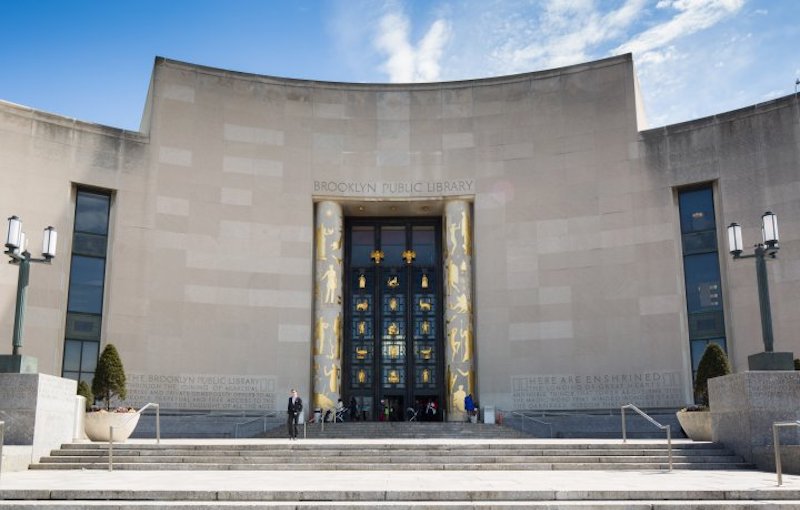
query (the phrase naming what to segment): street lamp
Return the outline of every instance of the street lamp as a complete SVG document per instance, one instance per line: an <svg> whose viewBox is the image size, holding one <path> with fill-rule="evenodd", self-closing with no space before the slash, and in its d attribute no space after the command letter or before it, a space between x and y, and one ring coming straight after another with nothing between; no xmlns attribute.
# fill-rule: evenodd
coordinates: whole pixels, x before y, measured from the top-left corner
<svg viewBox="0 0 800 510"><path fill-rule="evenodd" d="M754 254L742 255L743 251L742 228L738 223L731 223L728 227L729 250L734 259L754 258L756 263L756 270L764 352L749 356L748 365L750 370L794 370L793 353L777 352L773 351L774 342L766 263L767 258L775 259L779 248L779 237L776 214L768 211L762 215L762 242L754 246Z"/></svg>
<svg viewBox="0 0 800 510"><path fill-rule="evenodd" d="M42 258L33 258L27 249L28 245L27 237L23 230L22 222L18 216L11 216L8 220L8 226L7 235L5 240L6 254L11 259L9 263L19 266L14 326L12 341L12 355L0 356L0 372L25 373L35 373L38 369L36 358L21 355L24 317L26 297L31 263L40 263L49 264L56 255L57 232L51 225L43 230Z"/></svg>

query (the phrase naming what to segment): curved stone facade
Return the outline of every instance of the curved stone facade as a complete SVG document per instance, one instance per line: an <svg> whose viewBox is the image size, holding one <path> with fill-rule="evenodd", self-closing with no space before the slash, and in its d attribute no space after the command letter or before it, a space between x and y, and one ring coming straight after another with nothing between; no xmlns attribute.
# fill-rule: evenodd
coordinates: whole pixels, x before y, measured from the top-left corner
<svg viewBox="0 0 800 510"><path fill-rule="evenodd" d="M769 266L777 350L800 352L797 309L800 304L800 108L797 95L683 124L641 131L632 59L627 55L559 69L474 81L409 85L327 83L255 76L157 58L141 131L134 134L0 102L0 169L4 215L20 215L30 233L52 224L59 230L59 255L53 265L32 270L23 353L38 357L41 371L58 375L62 372L76 188L107 190L112 196L101 340L117 345L129 374L131 402L156 401L167 407L199 409L279 409L290 387L334 401L341 376L336 325L340 297L329 303L326 275L342 247L325 233L322 261L317 229L341 229L341 217L450 216L453 202L471 218L471 243L463 253L466 304L447 301L459 312L461 351L447 353L479 403L507 409L578 409L615 407L628 401L644 407L679 407L691 400L691 363L678 196L683 188L710 182L714 197L727 348L737 371L745 370L747 356L761 350L754 268L726 256L724 226L735 220L744 224L746 241L756 240L759 214L772 209L780 220L781 253ZM16 269L0 264L0 337L11 339ZM336 224L320 223L318 211L327 206L342 212ZM329 325L320 341L319 319ZM0 345L0 352L11 352L10 340Z"/></svg>

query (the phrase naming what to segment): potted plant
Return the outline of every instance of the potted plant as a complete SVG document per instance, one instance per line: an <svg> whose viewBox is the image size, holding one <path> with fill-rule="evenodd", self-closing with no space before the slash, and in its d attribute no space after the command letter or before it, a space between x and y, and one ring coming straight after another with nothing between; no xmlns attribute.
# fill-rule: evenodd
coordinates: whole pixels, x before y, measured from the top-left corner
<svg viewBox="0 0 800 510"><path fill-rule="evenodd" d="M125 407L111 408L112 400L116 398L124 400L127 394L126 385L126 378L122 362L114 345L107 344L100 356L92 383L91 390L97 400L105 403L105 408L86 414L85 429L86 435L93 441L107 441L111 440L110 429L113 426L113 441L124 441L130 436L138 423L139 415L135 410Z"/></svg>
<svg viewBox="0 0 800 510"><path fill-rule="evenodd" d="M84 397L85 401L85 409L87 412L91 411L91 408L94 401L94 396L90 387L85 381L81 380L78 384L77 389L77 395Z"/></svg>
<svg viewBox="0 0 800 510"><path fill-rule="evenodd" d="M699 363L694 386L694 394L696 405L690 406L679 411L677 417L680 424L687 436L696 441L712 441L711 413L709 409L708 386L708 379L732 373L731 366L726 354L720 346L714 343L709 343Z"/></svg>

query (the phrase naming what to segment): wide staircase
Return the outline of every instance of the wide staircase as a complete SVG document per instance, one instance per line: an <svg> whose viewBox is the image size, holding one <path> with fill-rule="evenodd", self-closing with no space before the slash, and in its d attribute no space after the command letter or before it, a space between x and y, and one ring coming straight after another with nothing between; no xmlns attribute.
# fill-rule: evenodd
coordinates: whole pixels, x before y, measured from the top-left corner
<svg viewBox="0 0 800 510"><path fill-rule="evenodd" d="M306 439L186 440L139 440L113 445L113 473L109 473L109 444L97 443L64 444L25 473L12 473L0 483L0 508L31 509L156 510L178 508L208 510L220 508L309 510L326 508L357 509L388 509L545 508L549 510L662 510L757 509L786 510L800 508L800 477L787 476L784 487L776 488L774 474L760 472L717 444L679 440L673 442L673 470L669 472L666 440L536 439L504 436L512 433L499 426L471 424L364 424L306 427ZM435 438L427 427L439 427ZM701 473L691 470L715 470Z"/></svg>
<svg viewBox="0 0 800 510"><path fill-rule="evenodd" d="M113 469L118 470L285 470L321 471L385 470L400 471L429 470L537 470L668 470L668 453L666 444L653 443L591 442L541 442L498 440L451 441L444 442L435 440L307 441L290 442L286 443L200 444L177 443L167 444L120 444L113 447ZM722 447L709 443L681 442L673 445L673 469L753 469L751 465ZM36 470L109 469L109 445L99 443L64 444L30 468Z"/></svg>

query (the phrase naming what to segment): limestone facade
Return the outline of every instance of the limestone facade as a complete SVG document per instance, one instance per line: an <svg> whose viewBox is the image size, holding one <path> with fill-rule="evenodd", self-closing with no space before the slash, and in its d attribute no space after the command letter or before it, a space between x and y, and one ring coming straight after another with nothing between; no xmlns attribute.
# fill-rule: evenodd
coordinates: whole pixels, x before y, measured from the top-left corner
<svg viewBox="0 0 800 510"><path fill-rule="evenodd" d="M728 258L724 226L733 221L743 223L746 243L757 241L759 215L769 209L778 215L782 239L778 260L769 262L776 350L800 352L800 248L800 102L796 95L682 124L644 131L632 59L626 56L522 75L459 82L405 85L328 83L250 75L157 58L140 131L130 132L61 117L8 103L0 103L0 202L6 216L20 215L35 247L42 229L51 224L59 230L59 254L53 265L32 268L23 352L38 358L41 372L61 375L76 189L84 186L112 193L101 341L115 343L128 371L132 402L158 401L165 407L212 409L282 409L288 390L295 386L306 400L327 383L326 399L334 398L333 380L315 380L313 364L332 356L329 372L338 370L334 335L337 307L317 293L333 252L320 259L315 242L317 228L341 228L341 216L450 216L454 202L467 212L471 224L470 269L470 310L461 319L471 333L471 359L458 358L461 371L468 364L477 401L503 409L578 409L615 407L628 401L644 407L679 407L691 400L691 370L677 193L683 187L710 182L714 195L728 352L737 371L746 370L746 356L762 350L753 264ZM0 353L10 353L17 268L1 264L0 279ZM315 349L318 319L331 323L323 350ZM334 225L319 221L318 210L329 207L341 212Z"/></svg>

